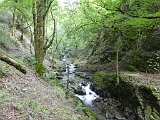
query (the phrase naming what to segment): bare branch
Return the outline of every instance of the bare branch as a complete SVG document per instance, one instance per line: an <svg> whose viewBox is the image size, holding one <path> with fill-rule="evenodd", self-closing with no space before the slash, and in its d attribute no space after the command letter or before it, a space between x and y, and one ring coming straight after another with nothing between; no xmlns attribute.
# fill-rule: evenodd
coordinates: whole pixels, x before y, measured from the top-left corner
<svg viewBox="0 0 160 120"><path fill-rule="evenodd" d="M54 0L53 0L51 1L50 2L48 6L47 5L47 10L45 12L43 16L43 18L44 20L46 16Z"/></svg>

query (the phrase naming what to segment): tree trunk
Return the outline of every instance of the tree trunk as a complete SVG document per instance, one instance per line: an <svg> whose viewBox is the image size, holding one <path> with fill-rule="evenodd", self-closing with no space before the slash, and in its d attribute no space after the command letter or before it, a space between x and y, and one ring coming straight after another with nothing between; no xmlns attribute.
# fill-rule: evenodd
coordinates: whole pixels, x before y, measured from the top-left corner
<svg viewBox="0 0 160 120"><path fill-rule="evenodd" d="M119 46L120 42L118 39L117 44L116 57L116 70L117 82L117 86L119 83L119 48L120 44Z"/></svg>
<svg viewBox="0 0 160 120"><path fill-rule="evenodd" d="M36 70L38 74L43 75L44 70L43 63L46 52L48 48L52 45L53 39L50 41L47 41L50 39L45 38L45 23L47 14L51 5L54 0L50 1L49 3L45 0L34 0L33 2L33 6L32 10L34 25L34 46L35 54L35 58L37 62ZM54 37L55 34L53 34L53 37L51 38L55 38ZM55 33L55 28L54 31L53 33L54 33Z"/></svg>
<svg viewBox="0 0 160 120"><path fill-rule="evenodd" d="M44 47L44 33L45 35L44 26L44 22L45 22L43 18L44 10L44 3L43 1L41 2L42 1L38 2L37 7L37 20L35 32L36 33L35 36L35 41L34 39L35 45L35 56L36 60L39 64L43 64L43 62L46 50L45 52Z"/></svg>
<svg viewBox="0 0 160 120"><path fill-rule="evenodd" d="M21 21L20 25L22 26L20 26L21 34L20 40L23 41L24 31L24 20L23 16L19 16L21 17L21 19L20 23Z"/></svg>
<svg viewBox="0 0 160 120"><path fill-rule="evenodd" d="M15 20L16 14L15 16L16 12L15 14L16 10L17 9L13 8L13 12L12 25L12 36L15 37L15 31L16 29Z"/></svg>
<svg viewBox="0 0 160 120"><path fill-rule="evenodd" d="M44 70L43 63L46 52L46 50L44 48L44 35L45 33L44 28L45 20L43 18L45 6L44 5L44 0L40 0L36 1L33 1L33 6L32 10L33 14L34 28L34 46L35 54L35 58L37 62L36 70L38 74L42 75Z"/></svg>
<svg viewBox="0 0 160 120"><path fill-rule="evenodd" d="M0 60L1 60L12 66L13 66L24 74L26 74L26 72L25 68L13 59L8 56L7 56L4 54L0 53Z"/></svg>

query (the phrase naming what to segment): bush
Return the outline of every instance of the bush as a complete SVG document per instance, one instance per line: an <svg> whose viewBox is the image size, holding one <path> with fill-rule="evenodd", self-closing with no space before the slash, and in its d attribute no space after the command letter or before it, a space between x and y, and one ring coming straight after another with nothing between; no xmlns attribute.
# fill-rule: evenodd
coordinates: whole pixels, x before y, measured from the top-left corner
<svg viewBox="0 0 160 120"><path fill-rule="evenodd" d="M94 82L97 86L97 87L102 89L105 88L106 73L102 71L97 72L95 73L93 78Z"/></svg>

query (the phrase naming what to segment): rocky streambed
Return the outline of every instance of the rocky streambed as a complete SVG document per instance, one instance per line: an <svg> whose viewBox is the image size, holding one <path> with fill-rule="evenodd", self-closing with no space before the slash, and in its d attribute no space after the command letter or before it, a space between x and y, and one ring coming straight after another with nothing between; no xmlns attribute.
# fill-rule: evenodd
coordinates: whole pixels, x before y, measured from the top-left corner
<svg viewBox="0 0 160 120"><path fill-rule="evenodd" d="M86 72L80 71L79 72L79 67L78 65L71 62L68 62L68 64L64 64L61 69L62 78L61 80L61 84L66 87L67 85L68 84L69 90L74 92L76 97L77 97L81 100L84 105L89 107L101 117L99 117L94 120L101 120L99 119L106 120L127 120L124 115L120 108L121 106L121 104L117 101L114 99L110 98L109 93L108 96L105 98L104 99L102 95L101 97L101 91L97 91L96 87L92 81L92 77L88 74ZM67 71L67 65L69 69ZM67 82L68 80L68 83Z"/></svg>
<svg viewBox="0 0 160 120"><path fill-rule="evenodd" d="M67 60L63 66L62 65L61 72L62 76L61 83L63 86L67 86L67 82L68 80L68 84L69 90L74 92L76 97L78 97L84 104L84 105L89 107L101 117L99 117L94 120L150 120L159 120L160 118L160 103L159 99L160 99L159 95L156 94L155 90L152 86L148 85L144 85L136 84L136 81L140 79L136 77L129 74L125 75L126 74L121 74L120 77L120 84L116 85L116 75L113 73L108 73L98 72L92 76L85 72L81 70L80 70L78 65L73 63L71 60ZM68 65L68 70L67 68Z"/></svg>

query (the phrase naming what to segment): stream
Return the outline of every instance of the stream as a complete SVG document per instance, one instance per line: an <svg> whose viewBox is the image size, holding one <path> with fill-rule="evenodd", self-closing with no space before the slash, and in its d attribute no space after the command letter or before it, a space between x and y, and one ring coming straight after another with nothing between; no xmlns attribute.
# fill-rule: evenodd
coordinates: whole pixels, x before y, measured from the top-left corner
<svg viewBox="0 0 160 120"><path fill-rule="evenodd" d="M74 92L76 97L77 97L87 106L91 108L101 116L103 120L133 120L135 119L127 118L126 118L122 111L120 109L121 104L117 101L109 97L107 98L103 98L94 91L94 84L93 84L91 76L89 76L86 72L82 72L78 71L79 66L73 63L71 58L63 58L62 60L64 63L61 69L62 76L61 84L66 87L67 85L67 80L68 82L68 89ZM67 68L68 65L68 70ZM69 82L68 80L69 77ZM68 73L69 71L69 75Z"/></svg>

